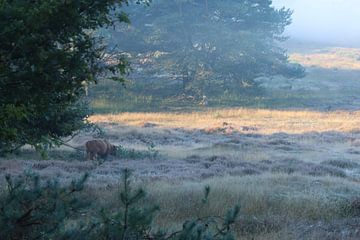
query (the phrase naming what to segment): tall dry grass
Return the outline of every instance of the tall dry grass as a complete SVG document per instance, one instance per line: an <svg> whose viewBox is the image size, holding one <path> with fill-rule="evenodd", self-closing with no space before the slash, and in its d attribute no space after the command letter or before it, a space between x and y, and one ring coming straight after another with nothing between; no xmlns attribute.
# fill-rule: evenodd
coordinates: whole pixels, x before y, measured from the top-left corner
<svg viewBox="0 0 360 240"><path fill-rule="evenodd" d="M311 66L329 69L334 68L348 70L360 70L360 49L354 48L332 48L307 54L299 53L295 53L290 55L290 60L301 64L308 67Z"/></svg>
<svg viewBox="0 0 360 240"><path fill-rule="evenodd" d="M257 217L276 216L281 216L289 219L324 220L329 220L344 216L346 213L343 208L347 201L360 195L360 186L356 183L339 178L329 177L314 177L299 175L277 174L265 174L258 176L252 176L213 178L200 183L192 182L185 182L178 185L174 185L163 182L151 183L147 187L151 198L157 201L164 210L159 220L163 224L169 222L188 218L192 216L196 213L203 216L210 215L223 215L228 207L238 204L241 206L241 212L243 216L253 216ZM211 186L211 191L208 206L203 207L201 201L203 195L203 188L207 185Z"/></svg>
<svg viewBox="0 0 360 240"><path fill-rule="evenodd" d="M237 204L241 207L239 221L236 225L236 231L240 239L260 239L294 239L288 237L294 233L294 229L287 231L288 226L293 227L295 223L301 224L323 222L350 217L351 213L346 212L346 208L351 200L360 195L360 186L356 183L344 179L331 177L314 177L299 175L277 174L266 174L258 176L229 177L215 178L200 182L185 182L174 184L162 181L138 183L142 187L145 183L145 188L148 193L148 203L157 203L161 209L156 219L156 226L162 228L181 229L183 221L196 217L215 216L223 216L229 208ZM110 206L115 205L118 192L113 189L92 192L94 199L100 199L103 205ZM204 204L202 202L204 187L208 185L211 187L208 203Z"/></svg>
<svg viewBox="0 0 360 240"><path fill-rule="evenodd" d="M360 111L349 112L345 111L327 112L320 112L301 110L303 111L279 110L247 109L243 108L233 108L231 109L211 109L200 112L182 113L124 113L116 114L96 115L90 116L90 121L97 123L101 122L126 124L132 126L142 126L146 123L153 123L160 127L171 128L198 129L212 130L210 128L222 127L226 123L230 125L237 131L255 131L261 134L271 134L279 132L283 132L291 134L298 134L315 131L318 132L333 131L348 132L360 130Z"/></svg>

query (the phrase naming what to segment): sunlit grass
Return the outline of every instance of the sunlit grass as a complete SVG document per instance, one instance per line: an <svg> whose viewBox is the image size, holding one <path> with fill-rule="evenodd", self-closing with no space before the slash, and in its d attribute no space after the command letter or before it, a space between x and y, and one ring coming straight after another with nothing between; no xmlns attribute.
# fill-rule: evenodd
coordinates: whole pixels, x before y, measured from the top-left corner
<svg viewBox="0 0 360 240"><path fill-rule="evenodd" d="M305 54L299 53L295 53L290 55L290 60L301 64L307 67L319 67L329 69L334 68L348 70L360 70L360 49L354 48L331 48L326 50L316 51L312 53Z"/></svg>
<svg viewBox="0 0 360 240"><path fill-rule="evenodd" d="M278 132L283 132L295 134L316 131L316 132L335 131L346 132L355 131L360 129L360 111L351 112L343 111L327 112L305 111L276 110L256 109L235 108L231 109L210 109L202 112L182 113L127 113L99 115L92 115L89 120L95 123L102 122L114 122L134 126L141 126L145 123L152 123L161 127L172 128L198 129L211 130L211 128L222 127L224 122L230 125L237 131L243 131L244 127L250 127L255 131L262 134L272 134Z"/></svg>

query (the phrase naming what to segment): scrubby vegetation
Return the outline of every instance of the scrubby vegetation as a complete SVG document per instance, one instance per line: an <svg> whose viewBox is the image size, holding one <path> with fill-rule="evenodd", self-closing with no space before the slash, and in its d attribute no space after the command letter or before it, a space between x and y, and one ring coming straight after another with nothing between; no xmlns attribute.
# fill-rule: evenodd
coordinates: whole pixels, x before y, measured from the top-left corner
<svg viewBox="0 0 360 240"><path fill-rule="evenodd" d="M0 239L98 239L195 240L266 239L360 239L360 149L360 111L359 50L352 48L326 48L309 50L310 46L300 49L292 48L288 54L285 30L291 23L292 9L274 7L271 0L236 1L232 0L118 0L14 1L0 1ZM91 161L85 160L85 143L93 139L103 139L117 147L117 155Z"/></svg>
<svg viewBox="0 0 360 240"><path fill-rule="evenodd" d="M317 239L315 235L322 238L330 235L333 240L345 233L346 238L358 237L357 227L359 212L359 200L360 188L350 181L331 178L307 177L300 175L286 175L288 174L218 178L213 178L201 183L187 182L172 184L160 181L155 184L139 182L129 178L129 172L125 171L120 177L121 181L105 189L92 187L86 176L78 181L70 183L51 181L46 182L31 174L15 177L7 177L7 185L2 191L0 206L1 239L170 239L263 239L296 239ZM227 206L240 205L227 211ZM137 186L146 187L146 192ZM346 233L341 232L346 229Z"/></svg>
<svg viewBox="0 0 360 240"><path fill-rule="evenodd" d="M123 240L148 239L213 239L226 240L235 239L232 233L232 227L237 220L239 210L238 206L230 209L224 217L210 216L191 219L184 222L181 230L172 232L166 229L157 230L153 223L154 215L160 209L156 206L142 207L140 203L147 196L143 189L133 190L130 181L130 170L124 169L122 176L122 188L117 199L119 203L116 209L98 209L96 203L87 200L85 205L82 199L88 199L85 194L81 195L87 175L78 181L74 181L67 187L63 187L56 181L48 181L44 184L40 181L38 176L31 174L26 174L15 179L10 176L6 176L7 186L5 192L0 199L0 239L119 239ZM206 186L203 204L208 202L210 188Z"/></svg>
<svg viewBox="0 0 360 240"><path fill-rule="evenodd" d="M148 158L155 158L158 156L159 152L160 151L156 150L155 145L154 143L148 143L148 145L147 150L139 150L126 148L122 146L121 145L117 146L117 156L121 158L131 159Z"/></svg>
<svg viewBox="0 0 360 240"><path fill-rule="evenodd" d="M7 185L2 194L0 200L0 239L45 239L57 237L62 228L65 221L75 216L85 206L82 199L75 194L83 189L84 183L88 175L85 175L81 180L72 182L68 187L60 186L58 181L50 180L45 183L40 182L39 177L28 173L19 178L15 179L8 175L6 178Z"/></svg>
<svg viewBox="0 0 360 240"><path fill-rule="evenodd" d="M358 162L359 150L358 112L339 112L331 113L233 109L196 113L179 114L139 113L117 115L97 116L92 119L103 128L102 137L125 149L123 154L108 158L100 164L90 161L84 161L84 155L77 156L73 149L63 148L49 151L49 160L41 160L31 149L20 149L18 155L10 155L0 160L0 183L6 173L18 175L28 168L45 180L58 176L60 183L66 185L69 180L86 172L90 173L86 186L80 196L86 200L91 199L96 209L107 209L107 213L111 214L122 208L118 198L121 168L133 168L134 179L133 190L140 186L147 190L147 198L139 201L137 206L160 206L160 210L155 213L152 230L167 229L171 232L181 229L184 222L194 217L213 216L225 216L227 208L239 204L240 208L239 217L233 228L237 238L252 239L336 239L342 236L357 238L358 219L360 190L358 184L360 169ZM98 135L85 135L76 136L69 144L80 147L83 142ZM207 204L202 204L204 186L211 186ZM92 210L83 217L85 222L96 215ZM159 154L153 155L148 149L150 141Z"/></svg>

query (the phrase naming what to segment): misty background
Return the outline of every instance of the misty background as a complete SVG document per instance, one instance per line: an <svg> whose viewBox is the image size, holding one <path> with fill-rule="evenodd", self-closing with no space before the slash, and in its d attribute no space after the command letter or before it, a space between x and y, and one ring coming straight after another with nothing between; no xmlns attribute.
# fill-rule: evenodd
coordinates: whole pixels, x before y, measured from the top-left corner
<svg viewBox="0 0 360 240"><path fill-rule="evenodd" d="M360 17L360 0L276 0L273 1L274 6L280 7L284 6L293 10L294 10L293 18L293 22L287 29L285 34L291 37L291 41L303 41L321 43L344 47L360 47L360 24L358 24Z"/></svg>

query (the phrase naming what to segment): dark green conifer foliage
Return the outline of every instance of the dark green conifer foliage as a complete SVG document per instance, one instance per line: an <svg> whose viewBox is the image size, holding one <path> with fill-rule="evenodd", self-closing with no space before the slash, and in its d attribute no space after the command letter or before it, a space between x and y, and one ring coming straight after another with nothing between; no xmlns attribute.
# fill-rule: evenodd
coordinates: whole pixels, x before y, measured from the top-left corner
<svg viewBox="0 0 360 240"><path fill-rule="evenodd" d="M145 239L150 238L151 232L151 227L154 215L159 209L157 206L143 208L139 203L140 201L144 201L146 194L144 190L140 188L135 190L132 189L130 181L131 171L125 168L122 175L122 181L123 187L120 193L119 198L120 203L116 211L111 211L101 210L101 227L99 232L101 236L101 239Z"/></svg>
<svg viewBox="0 0 360 240"><path fill-rule="evenodd" d="M6 193L0 196L0 239L48 239L52 236L57 236L63 226L64 221L75 215L80 210L86 206L86 203L80 199L77 193L82 191L83 187L88 175L84 175L80 180L71 182L70 186L62 187L59 182L50 180L45 183L41 183L38 176L29 173L17 178L6 176L7 188Z"/></svg>

